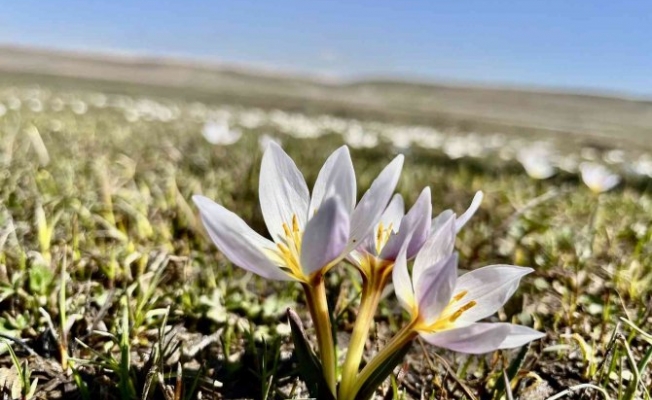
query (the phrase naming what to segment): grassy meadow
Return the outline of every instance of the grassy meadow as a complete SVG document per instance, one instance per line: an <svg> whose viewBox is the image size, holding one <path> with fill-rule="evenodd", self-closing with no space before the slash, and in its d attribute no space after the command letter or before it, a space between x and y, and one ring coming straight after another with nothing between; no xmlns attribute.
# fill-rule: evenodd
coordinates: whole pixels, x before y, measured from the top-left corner
<svg viewBox="0 0 652 400"><path fill-rule="evenodd" d="M479 356L456 355L417 341L400 368L378 391L378 399L541 399L566 397L588 399L649 399L652 385L652 212L650 177L628 174L616 189L598 196L591 193L571 167L544 181L532 180L504 149L524 146L521 136L515 143L499 141L486 151L489 135L472 135L483 151L451 158L446 146L421 146L414 136L404 143L395 139L410 129L404 125L382 126L372 120L359 120L278 111L272 104L259 108L181 98L104 92L48 86L3 84L0 88L0 332L0 376L4 398L141 399L304 398L308 396L297 370L285 314L287 306L298 311L311 335L308 315L298 284L265 281L231 265L206 236L190 196L203 193L236 213L261 233L266 234L257 195L262 140L279 140L312 185L324 160L353 131L358 132L351 149L360 195L393 156L403 152L407 158L398 188L410 206L424 186L432 187L435 214L449 208L461 214L478 189L486 192L482 207L459 236L460 268L468 270L498 262L534 267L510 302L491 320L514 321L546 332L546 337L522 349ZM344 353L355 317L360 285L356 271L343 263L326 276L340 353ZM376 317L366 356L373 354L407 319L390 290ZM202 133L207 120L228 121L229 130L240 140L228 145L210 143ZM598 148L590 157L600 157L610 149ZM620 163L613 168L625 174L630 168ZM371 139L364 132L381 132Z"/></svg>

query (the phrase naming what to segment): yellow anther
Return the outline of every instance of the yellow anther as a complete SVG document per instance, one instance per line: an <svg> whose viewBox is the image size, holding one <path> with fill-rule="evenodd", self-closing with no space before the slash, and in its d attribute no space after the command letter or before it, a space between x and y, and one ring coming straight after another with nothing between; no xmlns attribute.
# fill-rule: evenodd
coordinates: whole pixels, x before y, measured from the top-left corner
<svg viewBox="0 0 652 400"><path fill-rule="evenodd" d="M277 246L283 256L287 257L291 255L289 248L285 245L281 243L277 243Z"/></svg>
<svg viewBox="0 0 652 400"><path fill-rule="evenodd" d="M389 240L392 232L393 227L393 223L390 223L386 228L381 221L379 223L378 228L376 234L376 251L379 255L383 248Z"/></svg>
<svg viewBox="0 0 652 400"><path fill-rule="evenodd" d="M381 222L383 221L379 222L377 231L376 235L376 239L377 243L382 243L382 241L384 234L383 223Z"/></svg>
<svg viewBox="0 0 652 400"><path fill-rule="evenodd" d="M449 321L451 322L455 322L463 313L477 305L476 301L472 300L463 306L458 309L454 314L449 317Z"/></svg>
<svg viewBox="0 0 652 400"><path fill-rule="evenodd" d="M285 223L283 223L283 228L285 235L285 236L289 238L291 236L291 232L287 224Z"/></svg>
<svg viewBox="0 0 652 400"><path fill-rule="evenodd" d="M455 302L461 300L468 292L468 290L464 290L454 296L452 300Z"/></svg>
<svg viewBox="0 0 652 400"><path fill-rule="evenodd" d="M291 274L298 278L304 277L299 260L301 248L302 234L297 216L294 214L291 221L291 225L284 223L282 225L285 237L277 244L277 249L276 254L280 257L281 261Z"/></svg>

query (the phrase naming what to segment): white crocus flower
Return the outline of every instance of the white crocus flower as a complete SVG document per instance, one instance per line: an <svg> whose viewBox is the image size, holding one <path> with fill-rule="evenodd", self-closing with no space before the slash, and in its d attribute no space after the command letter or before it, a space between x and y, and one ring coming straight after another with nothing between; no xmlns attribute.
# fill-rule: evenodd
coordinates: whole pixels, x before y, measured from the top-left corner
<svg viewBox="0 0 652 400"><path fill-rule="evenodd" d="M542 150L532 149L524 149L518 152L517 159L531 178L539 180L544 180L554 175L556 171L554 167L551 163L548 154Z"/></svg>
<svg viewBox="0 0 652 400"><path fill-rule="evenodd" d="M456 231L458 233L478 209L483 199L483 193L479 190L475 195L469 208L458 218L452 210L445 210L436 217L430 220L432 210L430 188L425 188L406 215L404 211L404 201L400 194L395 194L377 224L361 245L348 256L348 260L368 276L371 269L393 264L402 246L408 241L407 248L407 260L412 259L420 249L428 237L436 233L447 220L454 218Z"/></svg>
<svg viewBox="0 0 652 400"><path fill-rule="evenodd" d="M231 128L227 120L225 119L220 119L218 120L210 120L205 123L202 129L202 134L209 143L216 145L232 145L239 141L242 136L242 131L240 130Z"/></svg>
<svg viewBox="0 0 652 400"><path fill-rule="evenodd" d="M278 280L295 280L305 283L324 272L352 250L365 238L377 223L389 201L396 186L403 165L403 156L399 155L382 171L356 206L356 180L348 148L344 146L335 151L326 161L318 175L311 196L303 176L295 164L279 145L272 142L264 153L259 182L259 191L262 214L272 239L268 239L255 232L240 218L220 205L202 196L194 196L193 200L200 210L201 218L211 238L223 254L237 266L266 278Z"/></svg>
<svg viewBox="0 0 652 400"><path fill-rule="evenodd" d="M509 265L494 265L475 270L458 277L457 264L457 254L453 252L455 233L455 224L449 219L438 234L430 237L416 257L411 279L407 270L406 248L402 248L393 271L393 280L396 294L401 304L412 316L411 331L416 333L431 344L459 352L477 354L521 346L531 341L544 337L542 333L527 327L508 323L490 323L476 322L493 314L501 308L514 293L522 277L531 272L531 268L518 267Z"/></svg>
<svg viewBox="0 0 652 400"><path fill-rule="evenodd" d="M584 162L579 166L583 182L588 186L591 191L597 194L609 191L619 183L621 179L619 175L613 173L603 165L589 162Z"/></svg>
<svg viewBox="0 0 652 400"><path fill-rule="evenodd" d="M399 194L395 194L374 228L355 250L350 253L348 260L359 269L368 278L374 270L392 266L395 259L403 243L409 239L408 252L411 254L416 253L425 241L430 230L431 220L431 196L429 188L425 188L420 195L411 209L405 215L403 197Z"/></svg>

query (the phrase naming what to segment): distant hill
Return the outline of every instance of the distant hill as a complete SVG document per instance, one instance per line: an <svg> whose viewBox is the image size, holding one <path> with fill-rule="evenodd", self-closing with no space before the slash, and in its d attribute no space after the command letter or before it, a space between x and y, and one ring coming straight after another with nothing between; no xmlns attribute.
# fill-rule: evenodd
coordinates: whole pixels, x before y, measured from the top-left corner
<svg viewBox="0 0 652 400"><path fill-rule="evenodd" d="M460 86L378 79L341 82L189 60L93 53L88 54L0 45L0 81L14 83L43 83L115 91L193 98L204 101L233 103L261 107L274 107L311 113L328 113L350 117L379 119L398 122L428 124L441 128L483 133L496 132L524 135L554 135L557 139L598 145L643 148L652 149L652 101L598 94L578 94L555 91L511 88Z"/></svg>

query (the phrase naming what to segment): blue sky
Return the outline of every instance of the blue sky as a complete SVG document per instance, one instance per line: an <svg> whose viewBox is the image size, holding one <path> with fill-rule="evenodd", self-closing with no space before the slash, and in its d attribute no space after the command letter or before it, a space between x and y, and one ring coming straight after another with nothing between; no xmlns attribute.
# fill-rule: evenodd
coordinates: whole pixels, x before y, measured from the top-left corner
<svg viewBox="0 0 652 400"><path fill-rule="evenodd" d="M0 13L0 42L62 48L118 51L189 56L327 76L388 76L474 83L525 85L565 88L580 88L652 95L652 1L563 0L529 1L320 1L299 0L255 1L101 1L40 1L26 0L13 2Z"/></svg>

